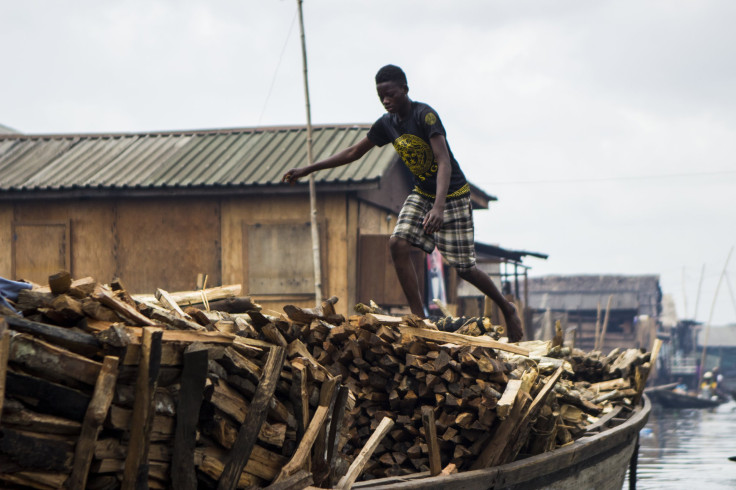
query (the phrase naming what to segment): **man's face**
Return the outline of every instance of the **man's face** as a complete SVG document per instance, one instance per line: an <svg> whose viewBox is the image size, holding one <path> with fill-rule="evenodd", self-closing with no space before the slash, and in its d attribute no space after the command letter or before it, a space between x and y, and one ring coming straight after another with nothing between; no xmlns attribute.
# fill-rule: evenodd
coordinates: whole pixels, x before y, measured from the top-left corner
<svg viewBox="0 0 736 490"><path fill-rule="evenodd" d="M402 106L406 104L408 90L406 86L393 81L388 81L386 82L382 82L376 85L378 95L381 102L388 113L397 113Z"/></svg>

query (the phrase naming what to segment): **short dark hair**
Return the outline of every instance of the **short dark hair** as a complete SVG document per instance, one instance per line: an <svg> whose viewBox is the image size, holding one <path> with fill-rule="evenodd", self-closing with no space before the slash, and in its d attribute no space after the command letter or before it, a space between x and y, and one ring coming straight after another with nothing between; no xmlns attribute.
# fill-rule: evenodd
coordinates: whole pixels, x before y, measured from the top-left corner
<svg viewBox="0 0 736 490"><path fill-rule="evenodd" d="M375 77L376 84L392 81L404 85L408 85L406 76L403 70L399 67L395 65L390 64L384 66L380 68Z"/></svg>

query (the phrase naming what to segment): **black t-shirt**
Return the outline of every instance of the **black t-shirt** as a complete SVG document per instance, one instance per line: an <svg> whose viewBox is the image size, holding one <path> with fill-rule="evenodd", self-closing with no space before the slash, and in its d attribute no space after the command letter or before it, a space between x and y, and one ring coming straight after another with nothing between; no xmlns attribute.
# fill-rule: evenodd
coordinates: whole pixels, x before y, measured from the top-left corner
<svg viewBox="0 0 736 490"><path fill-rule="evenodd" d="M400 120L398 115L389 113L385 114L374 123L367 136L371 142L380 147L388 143L392 143L394 147L414 176L415 186L414 191L427 197L434 198L436 193L438 164L430 145L430 138L437 134L446 136L445 130L436 112L429 105L419 102L411 101L411 114L404 120ZM469 187L465 177L451 151L448 143L448 149L451 165L451 177L447 195L448 199L468 194Z"/></svg>

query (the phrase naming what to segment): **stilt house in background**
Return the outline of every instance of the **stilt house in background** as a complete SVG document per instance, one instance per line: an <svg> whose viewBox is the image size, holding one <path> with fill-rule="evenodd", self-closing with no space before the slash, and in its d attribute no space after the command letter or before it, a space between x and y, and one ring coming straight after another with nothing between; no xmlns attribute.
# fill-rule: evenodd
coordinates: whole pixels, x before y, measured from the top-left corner
<svg viewBox="0 0 736 490"><path fill-rule="evenodd" d="M573 275L569 276L544 276L529 279L529 306L533 312L534 338L549 339L554 335L554 323L559 320L568 337L574 337L575 346L585 350L592 350L598 341L598 347L605 353L616 347L625 348L650 348L656 334L657 322L661 309L662 295L657 275L626 276L622 275Z"/></svg>
<svg viewBox="0 0 736 490"><path fill-rule="evenodd" d="M243 284L243 291L267 308L280 311L283 305L314 306L313 261L307 181L292 185L280 183L286 170L306 164L305 127L277 127L244 129L113 134L45 135L0 134L0 276L46 283L48 275L65 268L75 277L92 276L103 282L119 277L132 293L149 293L161 288L173 291L195 289L197 274L207 274L207 285ZM389 258L387 243L403 200L411 188L410 175L392 147L375 148L360 162L316 174L322 265L323 297L338 296L338 311L348 314L355 303L373 300L383 306L400 306L406 304ZM370 125L333 125L314 128L313 145L316 160L361 140L368 132ZM486 209L495 198L471 185L473 209ZM455 288L448 291L449 302L458 301ZM425 259L420 252L415 259L422 265ZM450 276L445 282L455 284Z"/></svg>

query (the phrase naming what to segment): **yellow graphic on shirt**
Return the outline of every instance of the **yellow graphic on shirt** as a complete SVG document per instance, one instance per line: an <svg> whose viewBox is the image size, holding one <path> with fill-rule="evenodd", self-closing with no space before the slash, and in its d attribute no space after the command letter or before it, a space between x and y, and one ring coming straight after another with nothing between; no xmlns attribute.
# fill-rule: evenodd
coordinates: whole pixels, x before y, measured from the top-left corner
<svg viewBox="0 0 736 490"><path fill-rule="evenodd" d="M404 134L395 140L393 143L395 149L412 173L420 180L425 180L429 176L436 174L438 168L431 147L423 140L419 137L411 134Z"/></svg>
<svg viewBox="0 0 736 490"><path fill-rule="evenodd" d="M431 112L430 112L425 115L425 122L428 126L432 126L433 125L437 122L437 118L435 114Z"/></svg>

